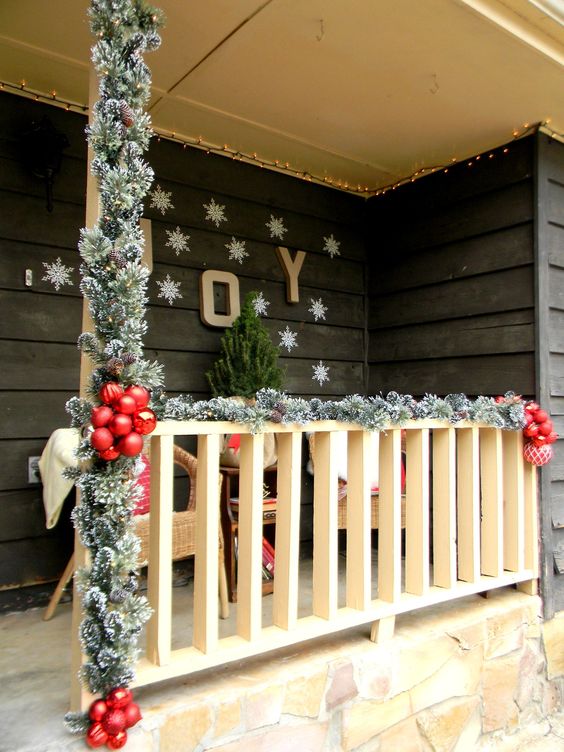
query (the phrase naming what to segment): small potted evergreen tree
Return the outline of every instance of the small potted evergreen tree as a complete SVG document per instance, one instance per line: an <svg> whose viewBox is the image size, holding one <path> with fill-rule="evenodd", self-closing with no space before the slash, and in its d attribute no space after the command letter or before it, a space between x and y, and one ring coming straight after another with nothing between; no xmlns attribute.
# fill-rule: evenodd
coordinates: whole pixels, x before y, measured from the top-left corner
<svg viewBox="0 0 564 752"><path fill-rule="evenodd" d="M206 375L213 396L231 397L240 399L253 400L259 390L264 388L281 389L284 377L284 371L277 363L279 352L277 347L273 345L268 332L252 305L257 292L252 292L247 294L239 315L234 321L232 327L226 330L221 340L220 353L218 358ZM238 466L239 462L238 443L236 438L227 436L221 458L222 464ZM275 464L277 458L274 434L265 434L264 467Z"/></svg>

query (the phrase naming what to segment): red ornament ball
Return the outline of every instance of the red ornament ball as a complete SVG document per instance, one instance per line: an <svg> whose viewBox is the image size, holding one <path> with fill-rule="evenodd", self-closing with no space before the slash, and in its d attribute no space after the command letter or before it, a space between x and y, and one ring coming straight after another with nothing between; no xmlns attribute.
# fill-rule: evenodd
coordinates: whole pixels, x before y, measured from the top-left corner
<svg viewBox="0 0 564 752"><path fill-rule="evenodd" d="M113 410L107 405L99 405L101 406L94 407L91 412L91 422L93 427L95 428L107 426L113 415Z"/></svg>
<svg viewBox="0 0 564 752"><path fill-rule="evenodd" d="M90 705L89 712L89 720L96 721L100 722L108 710L108 706L105 700L101 699L97 699Z"/></svg>
<svg viewBox="0 0 564 752"><path fill-rule="evenodd" d="M99 452L100 458L106 461L114 461L120 456L121 452L114 446L112 446L107 449Z"/></svg>
<svg viewBox="0 0 564 752"><path fill-rule="evenodd" d="M127 742L127 733L124 729L116 734L108 736L107 747L111 750L115 750L123 748Z"/></svg>
<svg viewBox="0 0 564 752"><path fill-rule="evenodd" d="M117 437L126 435L132 431L133 426L131 417L122 413L115 413L112 418L108 426L113 435Z"/></svg>
<svg viewBox="0 0 564 752"><path fill-rule="evenodd" d="M525 411L533 413L540 409L540 406L536 403L532 401L525 404Z"/></svg>
<svg viewBox="0 0 564 752"><path fill-rule="evenodd" d="M139 707L135 702L131 702L124 708L124 712L126 717L126 728L130 728L143 718Z"/></svg>
<svg viewBox="0 0 564 752"><path fill-rule="evenodd" d="M526 438L536 438L539 433L539 427L537 423L533 422L525 428L523 432Z"/></svg>
<svg viewBox="0 0 564 752"><path fill-rule="evenodd" d="M96 721L89 728L86 734L85 740L87 745L92 748L98 748L104 745L108 740L108 733L104 729L100 722Z"/></svg>
<svg viewBox="0 0 564 752"><path fill-rule="evenodd" d="M121 708L114 708L109 709L102 719L102 724L105 731L110 735L114 735L126 728L126 718L125 714Z"/></svg>
<svg viewBox="0 0 564 752"><path fill-rule="evenodd" d="M552 458L553 454L553 450L551 446L546 444L542 446L536 446L534 442L528 442L525 446L523 451L524 459L536 466L542 466L548 463Z"/></svg>
<svg viewBox="0 0 564 752"><path fill-rule="evenodd" d="M127 687L118 687L111 690L107 695L105 699L108 707L123 709L132 702L133 698L132 692Z"/></svg>
<svg viewBox="0 0 564 752"><path fill-rule="evenodd" d="M131 415L136 412L138 408L135 399L130 395L126 395L124 394L115 401L114 406L117 412L127 415Z"/></svg>
<svg viewBox="0 0 564 752"><path fill-rule="evenodd" d="M116 382L108 382L102 386L99 392L99 399L107 405L111 405L119 399L124 393L121 385Z"/></svg>
<svg viewBox="0 0 564 752"><path fill-rule="evenodd" d="M145 387L136 385L129 385L125 390L125 395L132 396L135 400L137 405L137 409L141 410L146 407L149 403L150 399L150 393Z"/></svg>
<svg viewBox="0 0 564 752"><path fill-rule="evenodd" d="M114 444L114 436L108 428L105 427L95 428L90 437L91 446L98 451L103 451L108 449Z"/></svg>
<svg viewBox="0 0 564 752"><path fill-rule="evenodd" d="M133 427L139 434L144 435L150 434L156 428L157 419L153 411L148 408L140 410L133 416Z"/></svg>
<svg viewBox="0 0 564 752"><path fill-rule="evenodd" d="M537 409L534 413L534 418L536 422L540 424L546 421L549 417L546 411L541 409Z"/></svg>
<svg viewBox="0 0 564 752"><path fill-rule="evenodd" d="M547 436L552 432L553 428L553 424L552 420L548 419L540 424L539 427L539 434L544 435L542 436Z"/></svg>
<svg viewBox="0 0 564 752"><path fill-rule="evenodd" d="M124 456L133 457L140 453L143 447L143 440L141 435L135 432L131 432L119 440L117 447Z"/></svg>

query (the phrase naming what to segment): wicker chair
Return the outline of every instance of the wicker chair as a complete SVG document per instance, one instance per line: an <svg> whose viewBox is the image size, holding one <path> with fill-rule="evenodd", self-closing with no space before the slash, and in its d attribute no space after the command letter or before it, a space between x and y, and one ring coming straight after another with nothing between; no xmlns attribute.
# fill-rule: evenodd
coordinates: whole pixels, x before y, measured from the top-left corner
<svg viewBox="0 0 564 752"><path fill-rule="evenodd" d="M178 561L194 555L196 547L196 512L197 458L179 446L174 445L174 463L185 469L189 477L190 487L186 510L173 513L172 548L172 561ZM219 525L219 580L220 614L221 618L225 619L229 617L223 536L221 525ZM150 513L134 517L135 531L140 540L141 544L138 566L144 566L148 563L149 553L149 533ZM218 505L221 491L222 476L218 476Z"/></svg>
<svg viewBox="0 0 564 752"><path fill-rule="evenodd" d="M338 483L338 504L337 525L338 529L347 529L347 482L339 478ZM374 492L371 496L371 529L378 529L379 525L379 494ZM406 524L406 501L405 494L402 492L401 511L401 528L405 530ZM308 439L309 448L312 466L314 466L315 442L315 434L312 433Z"/></svg>
<svg viewBox="0 0 564 752"><path fill-rule="evenodd" d="M184 559L195 554L196 509L197 459L187 451L175 445L174 450L174 462L184 468L188 474L190 481L190 488L186 511L173 513L173 520L172 560L176 561ZM219 578L220 616L224 619L229 618L229 605L228 601L223 538L221 526L219 524ZM149 529L150 513L134 517L135 531L141 542L141 548L138 563L139 568L147 564L149 555ZM43 616L43 620L49 620L52 616L66 586L74 574L74 554L73 554L53 594ZM218 481L218 505L220 496L222 478L219 474Z"/></svg>

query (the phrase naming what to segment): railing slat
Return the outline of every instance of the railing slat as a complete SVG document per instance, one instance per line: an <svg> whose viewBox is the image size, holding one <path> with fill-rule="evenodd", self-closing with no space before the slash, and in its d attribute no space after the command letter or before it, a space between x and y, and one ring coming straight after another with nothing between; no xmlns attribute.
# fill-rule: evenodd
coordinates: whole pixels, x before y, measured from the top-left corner
<svg viewBox="0 0 564 752"><path fill-rule="evenodd" d="M335 615L337 608L338 569L337 564L338 547L337 518L337 489L338 481L336 459L336 447L335 434L331 432L317 432L315 438L314 514L313 535L313 614L328 620Z"/></svg>
<svg viewBox="0 0 564 752"><path fill-rule="evenodd" d="M238 549L238 586L237 634L248 640L258 639L261 628L262 584L262 524L263 520L262 509L263 462L264 434L255 435L241 434L240 454L239 502Z"/></svg>
<svg viewBox="0 0 564 752"><path fill-rule="evenodd" d="M525 559L524 564L525 568L533 571L535 577L539 577L539 559L538 528L539 524L537 502L537 468L529 462L524 462L524 487L525 495L524 499L525 503L524 521L525 529Z"/></svg>
<svg viewBox="0 0 564 752"><path fill-rule="evenodd" d="M379 468L379 522L378 545L378 598L384 601L395 602L401 597L401 429L388 429L380 435Z"/></svg>
<svg viewBox="0 0 564 752"><path fill-rule="evenodd" d="M436 586L448 588L452 587L457 580L456 567L456 438L454 427L433 430L433 558L434 570L433 581Z"/></svg>
<svg viewBox="0 0 564 752"><path fill-rule="evenodd" d="M371 485L370 474L375 458L371 456L372 438L370 434L364 431L349 431L348 436L348 472L347 495L347 555L346 578L346 605L351 608L363 610L368 608L371 598L371 531L370 527L371 515Z"/></svg>
<svg viewBox="0 0 564 752"><path fill-rule="evenodd" d="M422 596L429 588L429 429L407 430L406 437L406 592Z"/></svg>
<svg viewBox="0 0 564 752"><path fill-rule="evenodd" d="M505 431L503 435L504 499L504 569L512 571L520 571L524 566L524 465L522 435L519 431Z"/></svg>
<svg viewBox="0 0 564 752"><path fill-rule="evenodd" d="M479 445L479 430L474 427L457 430L457 488L458 510L457 520L458 542L458 578L467 582L475 582L480 576L480 508Z"/></svg>
<svg viewBox="0 0 564 752"><path fill-rule="evenodd" d="M170 659L171 641L172 558L173 443L174 436L154 436L151 441L151 498L149 564L148 571L148 600L154 611L147 628L147 656L150 661L160 666L167 664Z"/></svg>
<svg viewBox="0 0 564 752"><path fill-rule="evenodd" d="M502 433L500 429L492 428L481 428L480 433L480 457L482 504L481 513L481 574L496 577L500 576L503 571L503 472Z"/></svg>
<svg viewBox="0 0 564 752"><path fill-rule="evenodd" d="M273 605L273 624L284 629L293 629L297 622L298 594L299 531L300 515L301 469L301 453L302 433L295 432L290 434L278 434L277 505L275 539L275 571Z"/></svg>
<svg viewBox="0 0 564 752"><path fill-rule="evenodd" d="M193 645L205 653L210 652L216 648L218 637L218 560L219 538L219 435L203 435L198 437L198 461L196 499L196 545L194 579L194 622Z"/></svg>

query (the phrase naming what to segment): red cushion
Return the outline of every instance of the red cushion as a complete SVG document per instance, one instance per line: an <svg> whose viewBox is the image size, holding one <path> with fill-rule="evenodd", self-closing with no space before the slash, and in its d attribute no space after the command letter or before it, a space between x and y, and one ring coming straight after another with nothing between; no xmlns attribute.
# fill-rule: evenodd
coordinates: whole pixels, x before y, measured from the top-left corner
<svg viewBox="0 0 564 752"><path fill-rule="evenodd" d="M144 468L137 480L137 484L142 487L142 493L134 509L133 514L138 515L147 514L150 510L150 463L148 457L142 454L142 460L144 463Z"/></svg>

